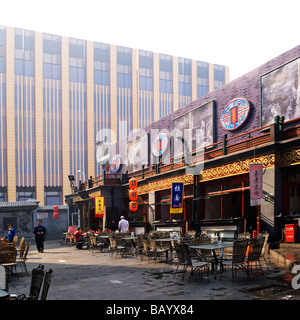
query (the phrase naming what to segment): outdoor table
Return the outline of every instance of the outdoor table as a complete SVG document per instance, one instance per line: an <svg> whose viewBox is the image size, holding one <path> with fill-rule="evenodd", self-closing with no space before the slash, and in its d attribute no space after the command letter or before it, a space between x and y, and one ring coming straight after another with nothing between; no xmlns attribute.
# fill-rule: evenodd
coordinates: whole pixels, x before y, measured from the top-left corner
<svg viewBox="0 0 300 320"><path fill-rule="evenodd" d="M172 241L176 241L179 239L169 238L163 238L159 239L155 239L156 242L169 242L170 250L170 258L169 260L168 250L166 250L166 262L168 262L172 263L173 258L172 257Z"/></svg>
<svg viewBox="0 0 300 320"><path fill-rule="evenodd" d="M127 237L122 237L121 239L128 243L127 241L130 240L132 241L132 254L134 255L136 251L136 245L134 240L138 238L135 236L125 236Z"/></svg>
<svg viewBox="0 0 300 320"><path fill-rule="evenodd" d="M10 295L8 292L2 289L0 289L0 300L4 300L8 298Z"/></svg>
<svg viewBox="0 0 300 320"><path fill-rule="evenodd" d="M127 237L124 237L120 239L127 240L128 240L132 239L133 240L138 238L136 236L132 237L131 236Z"/></svg>
<svg viewBox="0 0 300 320"><path fill-rule="evenodd" d="M225 243L211 244L204 244L188 246L192 249L201 249L212 250L213 252L215 267L214 273L214 277L216 280L218 269L218 265L220 260L222 259L223 255L224 248L234 247L233 246L233 242L223 242ZM217 249L221 249L221 253L219 259L217 256L216 251Z"/></svg>

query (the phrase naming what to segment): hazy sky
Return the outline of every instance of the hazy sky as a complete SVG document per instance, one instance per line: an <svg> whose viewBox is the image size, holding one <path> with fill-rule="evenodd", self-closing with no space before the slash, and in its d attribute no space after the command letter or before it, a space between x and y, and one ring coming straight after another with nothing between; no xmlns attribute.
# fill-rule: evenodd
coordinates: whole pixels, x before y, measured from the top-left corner
<svg viewBox="0 0 300 320"><path fill-rule="evenodd" d="M141 0L87 0L83 1L75 0L1 0L0 19L0 25L15 27L65 36L119 45L224 65L229 66L230 70L230 80L237 78L275 57L291 49L300 44L299 30L300 0L254 0L250 1L238 0Z"/></svg>

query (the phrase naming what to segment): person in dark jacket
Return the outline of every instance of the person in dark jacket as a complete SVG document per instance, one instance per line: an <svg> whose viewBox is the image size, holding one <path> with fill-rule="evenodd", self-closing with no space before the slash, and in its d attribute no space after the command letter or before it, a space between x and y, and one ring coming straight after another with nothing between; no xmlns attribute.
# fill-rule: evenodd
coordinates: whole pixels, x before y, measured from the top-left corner
<svg viewBox="0 0 300 320"><path fill-rule="evenodd" d="M14 238L15 234L15 230L11 224L8 224L8 234L5 238L9 240L9 242L12 242Z"/></svg>
<svg viewBox="0 0 300 320"><path fill-rule="evenodd" d="M35 238L37 249L38 251L42 253L44 250L44 243L46 231L46 229L42 224L42 220L38 220L38 224L34 229L33 233L35 234Z"/></svg>

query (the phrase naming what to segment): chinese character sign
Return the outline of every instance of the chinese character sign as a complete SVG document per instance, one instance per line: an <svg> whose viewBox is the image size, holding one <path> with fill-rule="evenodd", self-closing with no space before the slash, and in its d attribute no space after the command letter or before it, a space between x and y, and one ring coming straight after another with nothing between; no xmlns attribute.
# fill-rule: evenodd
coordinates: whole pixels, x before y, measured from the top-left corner
<svg viewBox="0 0 300 320"><path fill-rule="evenodd" d="M182 213L183 209L183 183L172 183L171 202L170 214L171 213Z"/></svg>
<svg viewBox="0 0 300 320"><path fill-rule="evenodd" d="M249 170L250 190L250 205L253 206L261 205L262 204L263 194L263 180L262 182L263 175L263 165L261 164L249 164Z"/></svg>
<svg viewBox="0 0 300 320"><path fill-rule="evenodd" d="M98 218L103 218L104 216L104 197L102 196L95 196L95 217Z"/></svg>

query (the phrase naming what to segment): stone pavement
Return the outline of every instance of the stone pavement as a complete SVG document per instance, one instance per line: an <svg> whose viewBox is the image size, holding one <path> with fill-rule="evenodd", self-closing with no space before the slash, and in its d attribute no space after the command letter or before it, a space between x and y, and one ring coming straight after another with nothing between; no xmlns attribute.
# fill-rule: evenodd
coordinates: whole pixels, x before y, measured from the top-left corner
<svg viewBox="0 0 300 320"><path fill-rule="evenodd" d="M41 264L45 265L45 270L53 269L54 276L51 283L47 300L165 300L169 301L180 300L188 301L195 300L300 300L300 290L293 289L291 283L293 276L290 270L277 263L272 256L266 256L270 269L268 271L263 261L265 275L263 276L260 271L253 271L248 280L245 272L239 271L237 276L232 282L231 270L227 269L216 280L211 273L209 279L193 276L189 284L188 277L182 281L181 274L173 275L176 266L158 262L145 260L131 256L125 257L115 256L111 257L109 253L93 252L89 250L78 250L62 244L58 241L46 241L44 253L38 253L33 242L26 263L29 272L27 275L20 273L20 267L18 267L19 274L10 278L9 293L29 295L32 269Z"/></svg>

